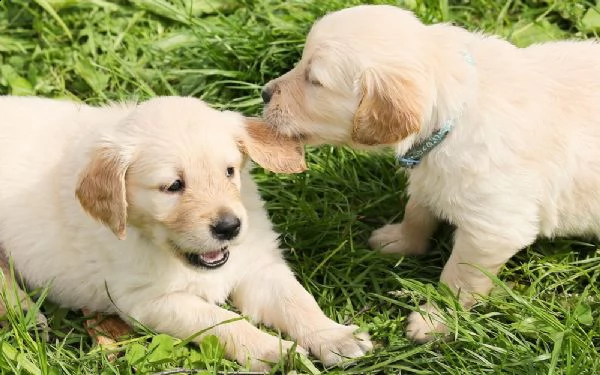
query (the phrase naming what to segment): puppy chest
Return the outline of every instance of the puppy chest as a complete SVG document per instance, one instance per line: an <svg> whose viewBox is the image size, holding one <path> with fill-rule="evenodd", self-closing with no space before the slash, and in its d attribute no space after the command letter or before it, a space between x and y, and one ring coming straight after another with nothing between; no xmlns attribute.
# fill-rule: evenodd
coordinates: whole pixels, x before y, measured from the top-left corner
<svg viewBox="0 0 600 375"><path fill-rule="evenodd" d="M476 191L476 187L473 182L468 179L463 179L456 175L452 178L446 174L442 173L424 173L418 170L411 172L409 181L408 192L410 197L429 209L436 217L454 223L460 220L464 210L467 210L472 205L473 197Z"/></svg>
<svg viewBox="0 0 600 375"><path fill-rule="evenodd" d="M178 262L174 262L170 267L162 269L159 277L155 277L148 286L150 294L161 295L184 292L198 297L210 303L217 304L221 304L225 302L231 293L238 280L238 273L231 269L230 265L226 264L217 269L207 269L200 267L194 267Z"/></svg>
<svg viewBox="0 0 600 375"><path fill-rule="evenodd" d="M188 283L184 287L187 292L200 297L207 302L214 304L223 304L230 295L233 288L233 279L216 275L211 277L199 277L195 278Z"/></svg>

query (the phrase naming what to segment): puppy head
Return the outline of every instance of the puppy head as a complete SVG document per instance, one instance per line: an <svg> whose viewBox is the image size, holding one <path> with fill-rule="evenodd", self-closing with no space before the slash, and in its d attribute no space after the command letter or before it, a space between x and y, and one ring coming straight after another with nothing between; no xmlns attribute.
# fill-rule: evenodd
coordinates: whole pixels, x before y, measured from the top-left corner
<svg viewBox="0 0 600 375"><path fill-rule="evenodd" d="M358 6L329 14L315 24L308 35L301 60L290 72L268 83L265 87L262 95L265 102L264 117L269 124L283 134L301 137L308 143L318 144L322 143L360 145L389 145L398 143L408 136L419 132L422 125L431 114L435 91L432 69L434 47L428 37L427 27L414 17L412 13L393 6Z"/></svg>
<svg viewBox="0 0 600 375"><path fill-rule="evenodd" d="M97 143L89 162L80 175L76 195L85 211L111 229L119 239L125 239L127 227L136 229L140 234L161 247L173 252L191 265L212 268L225 264L229 255L228 244L241 240L248 226L247 214L242 201L241 173L245 173L244 166L247 154L264 167L279 172L298 172L304 169L303 149L298 142L275 133L262 131L266 127L255 120L247 119L236 113L216 111L194 98L164 97L142 103L108 135L104 135Z"/></svg>

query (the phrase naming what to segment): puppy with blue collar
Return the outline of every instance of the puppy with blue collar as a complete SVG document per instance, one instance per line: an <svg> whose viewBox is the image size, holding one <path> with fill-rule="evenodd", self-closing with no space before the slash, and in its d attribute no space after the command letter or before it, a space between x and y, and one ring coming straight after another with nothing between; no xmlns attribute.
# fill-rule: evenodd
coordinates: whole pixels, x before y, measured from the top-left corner
<svg viewBox="0 0 600 375"><path fill-rule="evenodd" d="M363 5L330 13L315 23L308 34L301 60L292 70L266 84L262 93L266 123L281 134L298 138L309 144L334 144L366 149L393 148L400 166L408 170L408 199L403 221L374 231L369 241L370 246L383 252L404 255L424 254L429 247L429 239L442 219L456 226L452 253L441 274L440 281L454 291L463 307L470 308L478 295L486 295L493 286L489 274L495 275L513 255L531 244L540 236L600 236L600 46L594 41L569 41L551 42L520 48L500 38L471 32L448 24L425 24L409 11L386 5ZM423 342L448 333L436 305L426 304L408 317L407 335L416 341Z"/></svg>

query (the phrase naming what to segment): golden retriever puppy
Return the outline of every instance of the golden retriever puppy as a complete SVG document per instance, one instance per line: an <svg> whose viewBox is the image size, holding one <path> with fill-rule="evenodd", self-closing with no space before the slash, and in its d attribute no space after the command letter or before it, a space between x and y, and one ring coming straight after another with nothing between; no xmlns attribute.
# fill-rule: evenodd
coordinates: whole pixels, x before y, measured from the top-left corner
<svg viewBox="0 0 600 375"><path fill-rule="evenodd" d="M447 220L457 227L451 256L441 273L441 281L457 293L463 306L468 309L474 302L474 295L487 295L493 283L480 269L496 274L511 257L538 237L600 235L600 45L591 41L565 41L540 44L519 48L500 38L470 32L448 24L425 25L410 12L396 7L380 5L353 7L326 15L313 26L307 38L302 57L294 69L267 84L262 94L265 103L264 116L270 125L284 135L299 137L312 144L327 143L369 148L391 147L396 151L400 165L409 169L409 198L402 223L385 226L372 234L368 244L385 252L407 255L423 254L439 220ZM448 331L436 318L436 306L426 305L422 309L430 314L415 312L410 315L406 334L418 341L430 340L433 333Z"/></svg>
<svg viewBox="0 0 600 375"><path fill-rule="evenodd" d="M309 350L327 365L361 356L372 347L366 334L353 335L357 327L338 324L325 316L314 299L297 281L283 259L277 239L256 187L249 174L245 154L275 172L298 172L304 170L302 146L268 131L264 125L232 112L220 112L193 98L161 97L143 103L95 107L64 101L36 98L0 97L0 238L17 271L31 288L49 286L48 298L64 307L116 314L127 320L134 319L154 330L184 339L201 332L196 341L208 334L216 335L224 346L226 356L254 369L266 369L294 344L262 331L236 313L218 306L229 297L243 315L281 330L297 341L300 351Z"/></svg>

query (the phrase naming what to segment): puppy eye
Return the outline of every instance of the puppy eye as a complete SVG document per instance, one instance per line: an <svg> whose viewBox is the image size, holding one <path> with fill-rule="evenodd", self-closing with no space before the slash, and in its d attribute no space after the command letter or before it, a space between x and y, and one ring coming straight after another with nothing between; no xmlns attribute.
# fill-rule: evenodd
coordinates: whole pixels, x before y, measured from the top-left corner
<svg viewBox="0 0 600 375"><path fill-rule="evenodd" d="M228 167L226 170L226 176L229 177L233 177L233 176L235 172L235 168L233 167Z"/></svg>
<svg viewBox="0 0 600 375"><path fill-rule="evenodd" d="M173 193L180 192L184 190L185 186L184 182L182 180L178 179L179 180L176 180L170 185L164 189L167 192Z"/></svg>
<svg viewBox="0 0 600 375"><path fill-rule="evenodd" d="M310 84L314 86L321 87L322 87L322 83L319 81L311 77L309 72L307 71L305 75L305 80Z"/></svg>

